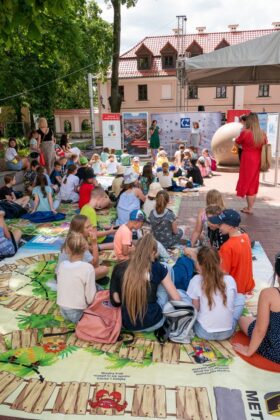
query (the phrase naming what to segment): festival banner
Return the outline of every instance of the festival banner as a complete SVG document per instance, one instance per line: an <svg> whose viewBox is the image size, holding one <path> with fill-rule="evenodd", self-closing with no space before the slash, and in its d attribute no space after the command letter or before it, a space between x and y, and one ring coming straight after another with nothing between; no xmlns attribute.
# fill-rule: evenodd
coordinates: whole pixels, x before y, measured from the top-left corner
<svg viewBox="0 0 280 420"><path fill-rule="evenodd" d="M190 140L192 125L194 122L198 122L201 135L201 144L199 145L200 149L206 148L211 149L211 141L214 134L221 125L222 118L222 114L218 112L185 112L183 113L171 113L151 114L151 120L157 120L157 124L160 129L160 145L164 147L164 148L170 156L173 155L178 148L178 143L185 143L186 145L190 145Z"/></svg>
<svg viewBox="0 0 280 420"><path fill-rule="evenodd" d="M121 150L122 149L121 138L121 127L120 123L121 115L118 113L106 113L102 114L102 121L103 143L103 147L108 147L109 149L113 148L117 150Z"/></svg>
<svg viewBox="0 0 280 420"><path fill-rule="evenodd" d="M267 114L267 135L268 141L271 145L272 157L276 157L277 141L277 130L279 118L279 114L277 113L271 113Z"/></svg>
<svg viewBox="0 0 280 420"><path fill-rule="evenodd" d="M124 143L124 148L127 149L129 154L134 155L147 155L148 141L147 142L148 118L148 112L136 112L130 113L126 112L122 114L123 125Z"/></svg>

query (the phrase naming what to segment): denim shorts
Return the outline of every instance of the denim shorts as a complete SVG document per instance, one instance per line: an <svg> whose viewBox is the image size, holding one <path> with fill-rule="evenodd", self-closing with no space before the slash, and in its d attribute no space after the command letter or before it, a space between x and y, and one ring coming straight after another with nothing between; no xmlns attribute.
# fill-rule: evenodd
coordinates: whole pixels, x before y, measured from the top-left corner
<svg viewBox="0 0 280 420"><path fill-rule="evenodd" d="M76 324L81 318L83 314L83 310L81 309L73 309L60 307L60 311L63 317L68 320Z"/></svg>
<svg viewBox="0 0 280 420"><path fill-rule="evenodd" d="M23 165L21 160L20 160L16 163L15 163L7 161L6 164L8 170L18 171L22 170L22 167Z"/></svg>

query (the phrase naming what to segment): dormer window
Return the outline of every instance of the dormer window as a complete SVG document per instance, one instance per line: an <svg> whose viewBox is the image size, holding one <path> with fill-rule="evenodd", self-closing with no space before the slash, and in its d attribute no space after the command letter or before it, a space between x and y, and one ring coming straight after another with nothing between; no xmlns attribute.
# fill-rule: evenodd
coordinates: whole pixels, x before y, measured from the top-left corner
<svg viewBox="0 0 280 420"><path fill-rule="evenodd" d="M187 54L190 57L194 57L203 54L203 50L201 46L194 40L189 46L186 50Z"/></svg>
<svg viewBox="0 0 280 420"><path fill-rule="evenodd" d="M135 53L135 54L137 58L137 66L138 70L148 70L151 68L152 64L152 60L153 56L151 51L144 45L146 44L142 44Z"/></svg>
<svg viewBox="0 0 280 420"><path fill-rule="evenodd" d="M177 54L177 50L168 42L167 43L160 51L162 59L162 68L165 69L175 69L176 65Z"/></svg>
<svg viewBox="0 0 280 420"><path fill-rule="evenodd" d="M151 65L150 66L150 61L151 61L149 56L141 56L143 57L138 57L138 69L141 70L147 70L149 69Z"/></svg>
<svg viewBox="0 0 280 420"><path fill-rule="evenodd" d="M221 49L229 46L230 44L224 39L222 39L220 43L215 47L215 50Z"/></svg>

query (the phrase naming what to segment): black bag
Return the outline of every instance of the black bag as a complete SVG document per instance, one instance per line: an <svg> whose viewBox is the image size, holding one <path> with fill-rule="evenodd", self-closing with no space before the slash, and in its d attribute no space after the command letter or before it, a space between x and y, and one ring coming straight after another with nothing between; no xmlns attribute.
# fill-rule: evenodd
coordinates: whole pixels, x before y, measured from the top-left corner
<svg viewBox="0 0 280 420"><path fill-rule="evenodd" d="M0 201L0 210L5 212L5 219L8 219L19 218L23 215L27 213L27 210L18 204L16 203L5 200L1 200L3 201Z"/></svg>

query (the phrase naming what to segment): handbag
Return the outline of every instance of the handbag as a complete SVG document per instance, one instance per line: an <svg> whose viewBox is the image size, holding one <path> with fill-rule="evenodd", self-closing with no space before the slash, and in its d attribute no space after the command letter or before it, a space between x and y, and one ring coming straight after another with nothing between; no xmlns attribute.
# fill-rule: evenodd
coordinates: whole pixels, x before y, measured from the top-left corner
<svg viewBox="0 0 280 420"><path fill-rule="evenodd" d="M39 159L39 163L41 166L45 166L46 164L44 156L42 152L40 152Z"/></svg>
<svg viewBox="0 0 280 420"><path fill-rule="evenodd" d="M272 157L271 144L265 144L262 146L261 157L261 166L260 171L262 172L266 172L270 169L271 165Z"/></svg>

